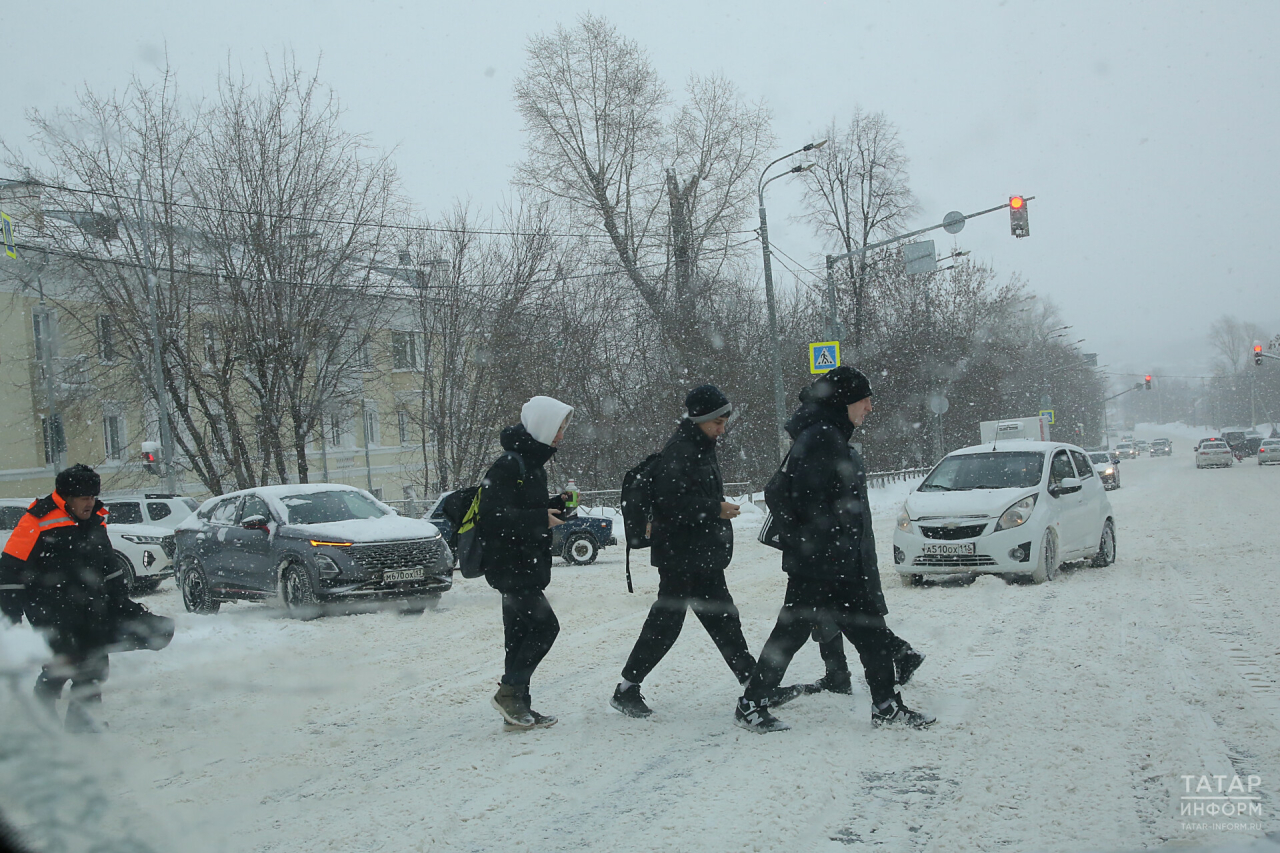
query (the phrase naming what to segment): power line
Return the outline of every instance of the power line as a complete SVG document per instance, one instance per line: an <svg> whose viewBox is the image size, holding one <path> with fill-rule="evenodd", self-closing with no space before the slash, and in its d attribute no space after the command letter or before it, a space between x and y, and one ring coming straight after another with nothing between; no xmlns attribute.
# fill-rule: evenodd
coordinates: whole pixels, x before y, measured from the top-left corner
<svg viewBox="0 0 1280 853"><path fill-rule="evenodd" d="M377 227L419 233L470 234L488 236L539 236L590 239L611 239L607 233L528 232L435 226L375 223L366 223L327 217L311 217L294 214L264 212L205 205L189 202L169 201L161 205L224 215L263 216L295 222L349 226ZM100 190L77 188L35 180L0 178L0 185L7 183L28 185L119 202L137 203L138 199L134 196ZM756 233L751 229L719 232L707 236L729 236Z"/></svg>

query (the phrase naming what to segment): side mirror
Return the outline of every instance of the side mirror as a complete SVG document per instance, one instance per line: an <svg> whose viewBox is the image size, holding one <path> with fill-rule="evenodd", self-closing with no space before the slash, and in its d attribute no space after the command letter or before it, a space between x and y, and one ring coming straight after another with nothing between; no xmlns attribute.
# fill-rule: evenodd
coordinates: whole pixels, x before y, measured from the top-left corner
<svg viewBox="0 0 1280 853"><path fill-rule="evenodd" d="M241 523L242 528L248 530L255 530L268 531L268 519L260 515L255 515L243 519Z"/></svg>
<svg viewBox="0 0 1280 853"><path fill-rule="evenodd" d="M1063 479L1060 483L1050 487L1050 494L1055 497L1080 491L1083 487L1083 483L1080 479L1073 477L1068 477Z"/></svg>

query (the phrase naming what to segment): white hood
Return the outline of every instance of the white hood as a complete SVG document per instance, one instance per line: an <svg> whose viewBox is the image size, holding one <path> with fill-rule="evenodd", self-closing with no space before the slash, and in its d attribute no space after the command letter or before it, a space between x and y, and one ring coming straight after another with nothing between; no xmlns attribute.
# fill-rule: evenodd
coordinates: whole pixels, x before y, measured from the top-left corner
<svg viewBox="0 0 1280 853"><path fill-rule="evenodd" d="M1028 495L1037 493L1038 489L1018 488L1004 488L946 492L927 492L913 491L907 498L906 507L911 519L930 518L979 517L987 518L998 517L1010 506Z"/></svg>
<svg viewBox="0 0 1280 853"><path fill-rule="evenodd" d="M354 519L344 521L299 525L289 525L289 529L294 532L327 539L350 541L358 543L433 538L440 533L431 522L395 515L389 515L380 518Z"/></svg>
<svg viewBox="0 0 1280 853"><path fill-rule="evenodd" d="M556 399L545 396L534 396L522 407L521 422L534 439L545 445L552 446L561 424L573 413L574 408Z"/></svg>

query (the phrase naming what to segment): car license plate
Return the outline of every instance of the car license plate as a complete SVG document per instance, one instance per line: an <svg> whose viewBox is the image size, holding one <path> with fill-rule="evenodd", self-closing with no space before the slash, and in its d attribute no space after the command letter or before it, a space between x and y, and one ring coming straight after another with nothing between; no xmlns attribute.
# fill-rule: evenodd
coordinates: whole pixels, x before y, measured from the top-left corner
<svg viewBox="0 0 1280 853"><path fill-rule="evenodd" d="M388 571L384 572L383 579L383 583L388 583L418 580L425 579L425 569L415 569Z"/></svg>
<svg viewBox="0 0 1280 853"><path fill-rule="evenodd" d="M923 544L922 554L941 555L976 555L976 542L968 542L953 543L948 542L932 542Z"/></svg>

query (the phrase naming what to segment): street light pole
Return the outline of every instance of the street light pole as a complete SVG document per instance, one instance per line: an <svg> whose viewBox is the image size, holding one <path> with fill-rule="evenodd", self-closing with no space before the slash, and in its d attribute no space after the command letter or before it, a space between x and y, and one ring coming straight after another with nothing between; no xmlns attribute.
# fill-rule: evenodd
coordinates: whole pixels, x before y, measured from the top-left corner
<svg viewBox="0 0 1280 853"><path fill-rule="evenodd" d="M142 230L143 251L146 267L144 276L149 310L149 319L152 342L153 380L155 384L160 436L165 476L165 489L168 494L177 494L176 467L165 385L158 317L158 279L154 272L150 245L146 212L143 207L142 182L139 178L137 185L139 214Z"/></svg>
<svg viewBox="0 0 1280 853"><path fill-rule="evenodd" d="M762 246L765 288L771 344L770 349L771 369L774 377L775 415L777 435L777 460L780 465L785 454L787 439L785 429L786 404L784 383L781 369L780 346L776 304L771 265L771 255L768 237L767 218L764 200L764 189L770 182L786 175L805 171L812 166L797 166L766 181L764 176L774 165L797 154L821 148L827 140L811 143L769 163L762 172L758 184L760 235Z"/></svg>

